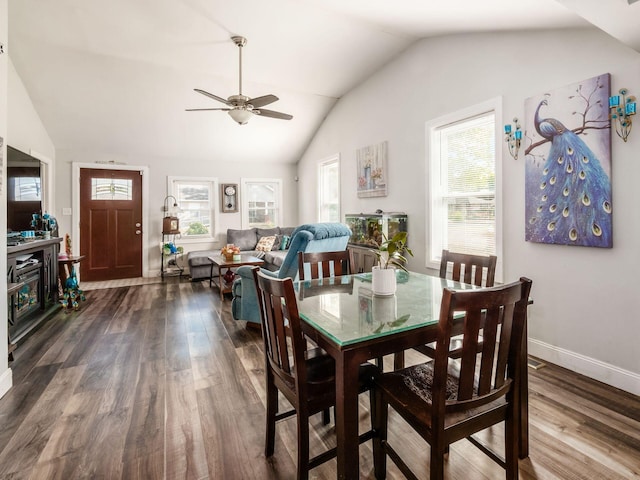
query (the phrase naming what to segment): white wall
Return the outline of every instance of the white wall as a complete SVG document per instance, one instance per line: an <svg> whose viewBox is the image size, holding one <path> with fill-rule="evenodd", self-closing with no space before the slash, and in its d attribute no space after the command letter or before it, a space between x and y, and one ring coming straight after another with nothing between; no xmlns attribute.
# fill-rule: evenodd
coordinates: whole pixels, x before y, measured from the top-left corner
<svg viewBox="0 0 640 480"><path fill-rule="evenodd" d="M4 140L0 150L0 158L2 162L0 170L0 238L4 238L6 234L7 217L6 208L6 148L7 126L7 87L8 53L0 54L0 137ZM8 367L7 357L8 353L5 344L1 340L0 345L0 397L4 395L12 385L11 371ZM5 53L8 48L8 0L0 0L0 43L4 45ZM0 295L0 338L7 338L7 295ZM0 240L0 272L6 272L7 252L6 242ZM0 291L7 291L6 274L1 274L0 279Z"/></svg>
<svg viewBox="0 0 640 480"><path fill-rule="evenodd" d="M149 166L149 182L148 203L142 207L149 210L149 224L142 227L145 235L143 249L147 258L148 270L142 274L148 276L159 275L161 258L159 246L162 240L162 223L164 199L167 194L167 176L215 177L221 183L240 183L240 177L255 178L279 178L283 179L284 217L283 227L297 225L298 214L297 203L297 185L294 179L297 169L295 165L258 163L226 162L222 160L158 157L123 156L100 152L85 152L59 149L56 153L56 183L55 200L56 210L54 215L59 221L61 237L66 233L72 234L73 222L80 220L62 214L64 208L72 208L72 162L95 163L95 168L100 168L105 165L96 162L114 162L132 166ZM176 242L185 248L185 253L193 250L214 249L220 248L226 239L227 228L242 229L240 213L220 213L218 208L218 229L217 242L197 243ZM72 238L73 252L79 252L79 243ZM184 260L186 266L186 254Z"/></svg>
<svg viewBox="0 0 640 480"><path fill-rule="evenodd" d="M341 191L342 213L372 212L379 208L386 211L405 211L409 216L409 238L415 257L410 260L410 269L425 272L426 236L426 182L425 123L435 118L499 96L503 97L503 123L510 123L514 117L524 118L524 102L527 97L607 72L612 74L612 91L627 85L636 96L640 89L640 55L595 28L566 31L545 31L524 33L456 35L422 40L339 101L317 133L298 165L300 218L315 218L316 196L303 193L315 190L317 183L317 162L335 153L341 154ZM637 239L640 235L640 216L637 212L634 192L640 172L637 150L640 145L640 131L634 131L626 144L613 135L614 249L603 249L533 244L524 241L524 162L512 160L503 143L503 253L505 281L512 281L523 275L532 278L534 304L530 309L530 353L640 395L640 359L636 345L640 332L640 318L633 318L630 299L635 297L640 259ZM387 197L357 199L355 149L388 139L389 193Z"/></svg>
<svg viewBox="0 0 640 480"><path fill-rule="evenodd" d="M55 147L34 107L27 91L12 62L9 57L8 74L8 129L7 133L9 145L28 154L33 150L51 159L55 159Z"/></svg>

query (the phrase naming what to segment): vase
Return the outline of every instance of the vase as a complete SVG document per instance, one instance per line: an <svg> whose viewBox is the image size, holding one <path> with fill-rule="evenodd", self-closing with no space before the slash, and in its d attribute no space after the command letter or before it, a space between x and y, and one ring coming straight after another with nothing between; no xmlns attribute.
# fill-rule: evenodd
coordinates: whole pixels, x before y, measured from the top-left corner
<svg viewBox="0 0 640 480"><path fill-rule="evenodd" d="M228 262L233 261L233 255L234 257L233 253L229 254L224 254L224 257Z"/></svg>
<svg viewBox="0 0 640 480"><path fill-rule="evenodd" d="M374 295L383 296L387 296L395 294L397 285L396 280L395 269L393 268L382 269L378 266L374 266L372 269L372 290Z"/></svg>
<svg viewBox="0 0 640 480"><path fill-rule="evenodd" d="M372 299L372 307L373 317L377 325L393 323L397 318L397 299L395 295L387 295L383 296L377 295Z"/></svg>
<svg viewBox="0 0 640 480"><path fill-rule="evenodd" d="M231 284L232 284L235 278L235 273L230 269L229 268L225 274L224 274L223 278L226 284L230 285Z"/></svg>

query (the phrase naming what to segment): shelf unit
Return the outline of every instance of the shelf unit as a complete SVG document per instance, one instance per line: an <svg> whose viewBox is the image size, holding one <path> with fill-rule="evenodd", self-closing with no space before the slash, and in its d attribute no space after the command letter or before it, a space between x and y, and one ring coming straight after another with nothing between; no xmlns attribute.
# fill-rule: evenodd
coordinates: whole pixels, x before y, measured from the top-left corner
<svg viewBox="0 0 640 480"><path fill-rule="evenodd" d="M179 252L171 253L166 253L164 246L165 244L170 243L176 244L175 240L179 234L168 233L170 234L162 233L162 242L160 246L161 254L161 277L163 278L167 276L177 276L181 277L184 272L184 266L180 264L179 259L181 260L183 253Z"/></svg>

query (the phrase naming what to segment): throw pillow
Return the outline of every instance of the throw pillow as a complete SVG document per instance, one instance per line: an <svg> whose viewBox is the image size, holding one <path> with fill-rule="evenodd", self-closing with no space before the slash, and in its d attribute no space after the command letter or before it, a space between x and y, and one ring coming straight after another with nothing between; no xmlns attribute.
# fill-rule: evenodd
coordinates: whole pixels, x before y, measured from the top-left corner
<svg viewBox="0 0 640 480"><path fill-rule="evenodd" d="M290 236L286 235L283 235L282 241L280 246L280 250L285 250L289 248L290 240Z"/></svg>
<svg viewBox="0 0 640 480"><path fill-rule="evenodd" d="M255 249L258 251L269 252L272 248L275 241L276 236L268 236L266 237L261 237L258 242Z"/></svg>
<svg viewBox="0 0 640 480"><path fill-rule="evenodd" d="M283 239L283 235L275 235L275 241L272 247L272 251L280 250L281 248L282 243Z"/></svg>

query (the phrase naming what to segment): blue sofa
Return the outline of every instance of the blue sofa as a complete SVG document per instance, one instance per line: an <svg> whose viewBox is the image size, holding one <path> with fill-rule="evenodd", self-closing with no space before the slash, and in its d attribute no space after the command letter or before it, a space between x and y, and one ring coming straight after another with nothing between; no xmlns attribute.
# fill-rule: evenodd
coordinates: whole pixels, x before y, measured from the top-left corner
<svg viewBox="0 0 640 480"><path fill-rule="evenodd" d="M340 223L317 223L298 226L293 232L289 249L278 271L270 271L263 268L261 271L266 274L280 279L289 277L295 280L298 274L298 252L321 252L345 250L352 231L345 225ZM239 267L236 272L237 277L233 285L232 315L235 320L244 320L248 322L261 323L255 283L251 271L251 267Z"/></svg>

